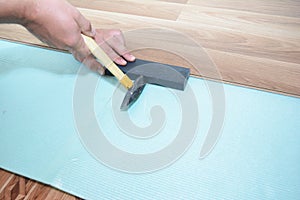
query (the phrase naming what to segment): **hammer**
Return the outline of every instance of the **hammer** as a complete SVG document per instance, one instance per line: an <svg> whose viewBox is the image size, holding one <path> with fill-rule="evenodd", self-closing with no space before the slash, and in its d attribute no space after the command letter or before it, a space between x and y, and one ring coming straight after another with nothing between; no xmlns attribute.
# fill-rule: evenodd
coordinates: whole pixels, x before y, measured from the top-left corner
<svg viewBox="0 0 300 200"><path fill-rule="evenodd" d="M127 90L127 92L123 101L120 108L122 110L126 110L138 99L144 88L146 83L145 82L143 76L139 76L134 82L125 74L123 72L109 57L95 41L90 37L86 36L82 34L83 40L84 38L85 43L91 52L104 67L110 71L110 73L114 75L119 81Z"/></svg>

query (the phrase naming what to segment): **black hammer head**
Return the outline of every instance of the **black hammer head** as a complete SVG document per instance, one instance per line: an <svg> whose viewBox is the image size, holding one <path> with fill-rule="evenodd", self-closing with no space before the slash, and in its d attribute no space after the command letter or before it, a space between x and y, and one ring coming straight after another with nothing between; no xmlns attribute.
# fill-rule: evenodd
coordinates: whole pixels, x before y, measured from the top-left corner
<svg viewBox="0 0 300 200"><path fill-rule="evenodd" d="M180 90L184 90L188 80L190 73L190 69L181 67L162 64L148 61L140 60L136 59L136 62L129 62L126 67L119 67L130 79L135 79L133 86L128 91L125 97L121 106L121 110L127 110L138 98L143 90L146 83L153 84ZM107 69L106 71L106 75L111 75Z"/></svg>
<svg viewBox="0 0 300 200"><path fill-rule="evenodd" d="M124 98L120 108L122 110L127 110L139 97L143 90L145 86L145 81L143 76L139 76L134 82L133 86L128 90Z"/></svg>

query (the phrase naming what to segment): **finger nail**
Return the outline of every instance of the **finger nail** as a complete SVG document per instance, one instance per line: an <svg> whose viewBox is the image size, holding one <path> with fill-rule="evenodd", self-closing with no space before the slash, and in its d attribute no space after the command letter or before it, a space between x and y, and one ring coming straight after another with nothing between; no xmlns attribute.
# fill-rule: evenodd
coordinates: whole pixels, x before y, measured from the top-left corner
<svg viewBox="0 0 300 200"><path fill-rule="evenodd" d="M115 63L121 65L126 65L127 64L126 60L122 59L124 58L119 57L115 59L114 58Z"/></svg>
<svg viewBox="0 0 300 200"><path fill-rule="evenodd" d="M136 59L135 56L131 55L130 56L130 60L133 61Z"/></svg>
<svg viewBox="0 0 300 200"><path fill-rule="evenodd" d="M126 65L128 63L123 59L119 59L121 65Z"/></svg>

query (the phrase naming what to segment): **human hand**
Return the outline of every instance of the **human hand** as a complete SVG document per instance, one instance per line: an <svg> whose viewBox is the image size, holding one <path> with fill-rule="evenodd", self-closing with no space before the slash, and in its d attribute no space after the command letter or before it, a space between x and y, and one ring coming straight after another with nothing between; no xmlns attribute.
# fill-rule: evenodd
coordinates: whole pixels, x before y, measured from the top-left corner
<svg viewBox="0 0 300 200"><path fill-rule="evenodd" d="M25 19L22 23L29 31L42 41L50 46L62 49L65 49L72 53L77 60L84 63L89 68L102 74L104 74L104 69L98 61L91 54L84 42L81 33L94 38L96 41L110 57L113 60L120 65L126 65L128 61L133 61L135 60L134 56L130 54L126 48L122 32L118 30L94 30L91 25L91 24L79 11L65 0L35 0L31 6L27 6L26 15Z"/></svg>

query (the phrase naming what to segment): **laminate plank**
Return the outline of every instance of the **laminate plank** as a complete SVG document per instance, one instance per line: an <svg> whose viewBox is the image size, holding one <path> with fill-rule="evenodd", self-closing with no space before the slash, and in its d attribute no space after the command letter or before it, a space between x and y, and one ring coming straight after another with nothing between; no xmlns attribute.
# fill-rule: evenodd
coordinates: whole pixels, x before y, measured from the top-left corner
<svg viewBox="0 0 300 200"><path fill-rule="evenodd" d="M62 200L77 200L77 198L71 195L64 193L61 199Z"/></svg>
<svg viewBox="0 0 300 200"><path fill-rule="evenodd" d="M105 14L92 15L85 10L86 14L96 27L110 28L119 27L124 31L145 28L156 27L160 24L165 28L170 28L191 37L199 43L203 47L227 52L244 54L246 55L271 59L287 62L300 63L299 56L300 58L300 42L297 40L292 40L285 38L273 38L244 33L237 32L230 30L226 30L216 27L210 27L202 25L188 29L189 25L184 23L179 23L161 22L157 22L150 20L136 20L132 24L126 23L134 19L124 17L121 19L117 18L113 19L111 16L109 20ZM8 26L0 25L0 37L33 44L45 45L22 28L9 25ZM19 30L13 34L10 33L14 30ZM146 27L141 24L146 23ZM131 40L126 42L130 44ZM100 22L105 20L105 23Z"/></svg>
<svg viewBox="0 0 300 200"><path fill-rule="evenodd" d="M1 170L0 171L1 174L0 179L0 199L4 199L5 198L5 194L6 188L13 179L14 177L14 175L8 173Z"/></svg>
<svg viewBox="0 0 300 200"><path fill-rule="evenodd" d="M5 198L8 199L16 199L19 194L19 184L17 180L15 183L7 188L6 189L6 194ZM17 176L16 178L18 179Z"/></svg>
<svg viewBox="0 0 300 200"><path fill-rule="evenodd" d="M38 197L42 188L42 185L39 184L35 182L31 181L30 182L30 187L25 198L24 199L24 200L37 199L38 199ZM45 194L47 189L44 189L43 194Z"/></svg>
<svg viewBox="0 0 300 200"><path fill-rule="evenodd" d="M209 56L213 58L213 59L221 76L217 77L215 71L211 71L211 66L200 66L201 73L199 75L199 71L194 69L188 61L171 53L152 49L146 49L132 52L141 59L149 59L149 54L151 54L151 60L158 62L189 67L191 68L191 74L205 78L219 81L221 80L225 82L237 85L241 85L253 88L265 90L293 96L300 96L300 83L299 79L300 75L300 65L296 64L277 61L266 59L258 59L254 57L214 50L206 49Z"/></svg>
<svg viewBox="0 0 300 200"><path fill-rule="evenodd" d="M30 180L30 179L26 181L25 190L25 194L27 194L28 195L32 188L33 187L37 186L36 185L36 182L32 180Z"/></svg>
<svg viewBox="0 0 300 200"><path fill-rule="evenodd" d="M208 50L208 54L213 56L215 62L217 66L223 66L218 68L220 71L223 80L227 82L256 88L259 86L259 90L260 89L271 91L279 93L283 93L294 96L300 96L300 64L288 63L274 60L242 55L240 54L226 53L221 51L213 50Z"/></svg>
<svg viewBox="0 0 300 200"><path fill-rule="evenodd" d="M291 40L287 38L269 37L238 32L226 29L201 24L191 27L190 24L157 20L150 18L136 18L135 16L127 15L120 16L113 13L89 10L85 9L80 9L93 23L97 27L110 28L119 27L125 31L135 29L149 27L160 27L171 28L181 32L190 36L201 44L203 47L211 49L220 50L228 52L245 54L248 55L274 59L281 61L299 63L300 51L300 44L299 39ZM1 29L1 37L22 41L31 41L31 43L42 44L42 43L32 36L27 34L28 35L24 36L26 30L18 29L14 26L11 27L0 25ZM13 35L10 33L14 30L18 30Z"/></svg>
<svg viewBox="0 0 300 200"><path fill-rule="evenodd" d="M155 0L158 1L162 1L166 2L177 3L185 4L189 1L187 0ZM152 1L154 0L149 0Z"/></svg>
<svg viewBox="0 0 300 200"><path fill-rule="evenodd" d="M0 192L2 190L2 186L4 185L7 180L11 175L10 173L0 169Z"/></svg>
<svg viewBox="0 0 300 200"><path fill-rule="evenodd" d="M16 199L14 200L24 200L25 196L21 195L18 195Z"/></svg>
<svg viewBox="0 0 300 200"><path fill-rule="evenodd" d="M216 64L221 72L222 80L234 83L239 83L244 85L278 91L298 95L300 94L299 87L300 67L298 61L297 51L298 47L295 47L293 52L285 58L281 58L281 56L286 56L292 48L286 46L287 52L281 51L285 48L279 49L276 52L272 49L281 43L281 40L270 42L273 39L262 37L256 37L249 34L242 34L238 35L243 39L243 37L248 36L247 41L252 38L253 44L247 45L247 43L244 44L238 41L236 37L236 33L230 30L224 33L221 28L210 27L201 25L200 31L195 29L189 29L189 33L184 33L191 35L193 39L201 37L204 39L198 41L202 44L207 44L205 49L210 50L214 49L216 51L211 51L210 56ZM144 36L138 36L127 39L129 45L132 45L140 40L143 41L155 42L148 39ZM150 59L165 63L173 64L175 63L170 63L173 59L159 55L155 55L156 59L152 56ZM204 69L203 75L209 78L213 78L210 72ZM182 23L180 27L176 30L181 30L188 29L188 25ZM167 22L165 26L172 28L173 23ZM178 65L186 66L183 63L176 61ZM147 59L150 55L149 53L142 58ZM293 76L293 82L290 81L291 72ZM254 75L258 72L262 72L260 76ZM287 40L285 41L292 45L294 45ZM241 72L240 68L246 69ZM198 65L204 65L202 62ZM155 24L154 20L150 21ZM144 45L136 45L140 47ZM219 44L220 48L216 48ZM221 57L223 59L216 60ZM123 23L118 23L122 26ZM221 41L219 37L223 38Z"/></svg>
<svg viewBox="0 0 300 200"><path fill-rule="evenodd" d="M192 25L188 23L180 22L176 22L143 17L137 17L129 15L124 15L105 12L85 9L80 9L93 23L97 27L111 28L115 27L119 27L123 30L131 30L145 28L149 27L168 28L178 31L191 37L202 45L203 47L213 49L220 50L228 52L245 54L248 55L268 58L288 62L299 63L300 51L299 53L300 43L298 39L291 40L290 38L268 37L235 31L221 27L203 24Z"/></svg>
<svg viewBox="0 0 300 200"><path fill-rule="evenodd" d="M24 177L19 177L19 193L21 196L25 196L26 194L26 181Z"/></svg>
<svg viewBox="0 0 300 200"><path fill-rule="evenodd" d="M128 37L130 32L133 30L138 33L138 29L158 27L170 28L185 34L201 44L204 50L212 50L209 56L216 62L217 66L221 73L223 81L248 85L260 88L268 89L298 95L300 94L299 85L299 78L291 83L289 77L291 72L289 66L293 66L294 74L299 77L299 43L292 41L288 38L274 38L244 33L211 25L200 24L191 27L191 23L181 22L145 17L139 17L132 15L85 9L79 9L87 18L91 20L95 27L110 28L114 28L119 27L124 31L127 43L134 50L135 46L146 46L156 42L162 42L147 39L146 31L134 37ZM158 55L152 52L142 55L143 53L137 54L141 58L160 62L170 64L185 66L187 62L180 63L182 62L172 63L174 57ZM215 78L204 61L201 60L198 65L202 67L201 75L210 78ZM32 36L25 35L13 36L4 32L5 37L12 39L17 38L26 38L23 42L28 42ZM257 76L255 76L256 72L260 71L262 67L269 70L262 74L259 80L256 80ZM172 48L181 49L184 44L179 42L172 44ZM191 56L197 57L199 55L193 55L193 46L185 52L190 52ZM258 60L264 60L263 64L257 65ZM270 78L269 74L273 74L277 75ZM246 69L243 71L238 70L242 67ZM220 56L223 60L216 61ZM274 87L274 82L279 83ZM273 73L279 70L280 73ZM234 58L234 63L231 59Z"/></svg>
<svg viewBox="0 0 300 200"><path fill-rule="evenodd" d="M15 175L11 174L8 174L10 175L6 178L8 179L3 179L3 183L2 181L0 189L0 194L5 194L5 192L6 188L13 184L17 181Z"/></svg>
<svg viewBox="0 0 300 200"><path fill-rule="evenodd" d="M77 200L77 198L71 195L64 193L64 192L43 184L35 182L32 182L30 190L29 190L24 199L25 200L29 200L33 199L40 200L52 199L63 200Z"/></svg>
<svg viewBox="0 0 300 200"><path fill-rule="evenodd" d="M44 46L48 46L39 40L25 29L24 27L16 24L0 24L0 38L7 39L11 40L18 41L30 44L36 44Z"/></svg>
<svg viewBox="0 0 300 200"><path fill-rule="evenodd" d="M52 191L51 189L44 200L49 200L58 199L62 199L63 195L62 193L56 190L52 189Z"/></svg>
<svg viewBox="0 0 300 200"><path fill-rule="evenodd" d="M51 188L51 186L45 185L29 179L16 175L4 170L0 169L0 200L12 199L19 200L33 200L31 199L40 200L50 199L63 200L78 200L81 199L76 197L54 188Z"/></svg>
<svg viewBox="0 0 300 200"><path fill-rule="evenodd" d="M270 1L260 0L245 1L235 0L221 0L223 1L217 0L189 0L187 3L191 5L204 6L218 8L222 8L236 10L252 12L267 14L280 16L299 17L300 17L300 2L296 0L274 0Z"/></svg>
<svg viewBox="0 0 300 200"><path fill-rule="evenodd" d="M119 0L115 1L99 0L69 0L70 3L77 7L112 12L142 16L152 17L156 18L172 20L176 20L180 13L182 8L181 4L177 4L161 1L150 1L128 0Z"/></svg>
<svg viewBox="0 0 300 200"><path fill-rule="evenodd" d="M3 189L4 187L4 195L4 199L13 199L17 197L15 196L17 196L15 191L17 190L15 190L17 183L18 185L18 180L17 176L13 175L11 175L7 180L2 187ZM0 191L0 197L1 195L2 197L1 193L3 193L3 192ZM1 190L3 191L2 188Z"/></svg>
<svg viewBox="0 0 300 200"><path fill-rule="evenodd" d="M205 50L210 51L210 56L221 72L222 77L224 81L239 83L251 86L294 94L299 95L300 93L299 79L300 75L299 56L299 43L295 42L296 39L292 41L288 38L275 38L243 33L218 27L202 24L195 26L191 26L191 24L158 20L159 19L140 18L133 20L133 17L129 15L124 15L120 18L111 13L99 13L98 11L90 12L81 11L95 23L101 20L94 20L97 18L109 18L104 26L108 28L112 28L116 25L124 30L128 45L130 46L148 46L156 42L146 37L147 33L144 35L140 34L129 37L127 30L132 30L142 28L141 24L147 24L147 27L164 27L173 29L187 35L201 44ZM153 52L143 57L145 59L155 60L163 63L176 64L171 62L175 58L161 56L161 52L156 55ZM202 72L202 76L213 78L209 70ZM183 44L173 44L174 48L182 48ZM293 83L290 82L291 70L293 74ZM185 66L186 64L176 61L177 65ZM198 63L205 69L207 63ZM193 53L193 47L185 51ZM264 69L258 78L257 73ZM244 72L238 69L245 67ZM135 44L141 41L140 45Z"/></svg>
<svg viewBox="0 0 300 200"><path fill-rule="evenodd" d="M288 38L293 40L296 42L300 42L300 18L299 18L271 15L241 11L224 9L204 7L201 6L189 5L184 7L177 21L190 23L190 26L197 26L197 24L202 24L220 27L254 35L255 35L273 38Z"/></svg>

